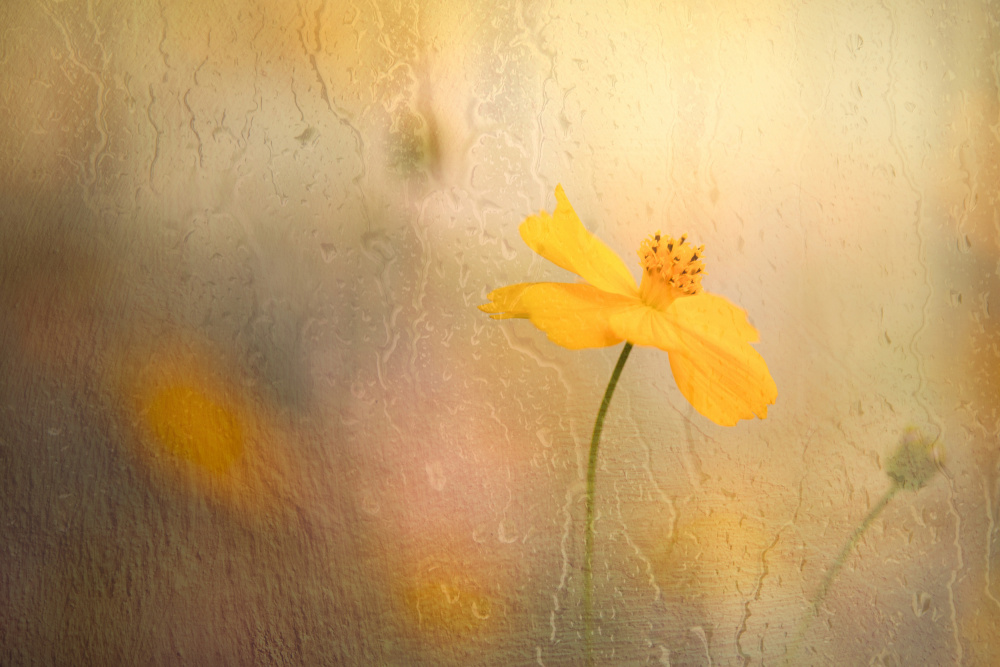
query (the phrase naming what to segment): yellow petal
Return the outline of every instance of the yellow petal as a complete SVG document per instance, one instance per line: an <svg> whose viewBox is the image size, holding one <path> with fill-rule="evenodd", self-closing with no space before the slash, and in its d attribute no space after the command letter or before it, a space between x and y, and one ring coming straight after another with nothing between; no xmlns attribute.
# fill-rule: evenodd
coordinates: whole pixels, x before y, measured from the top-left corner
<svg viewBox="0 0 1000 667"><path fill-rule="evenodd" d="M700 413L721 425L734 425L740 418L766 417L767 405L774 403L778 392L764 360L749 344L759 339L757 330L747 322L745 312L722 297L705 293L677 298L664 312L642 304L609 316L612 332L633 344L655 346L668 352L675 381L682 393Z"/></svg>
<svg viewBox="0 0 1000 667"><path fill-rule="evenodd" d="M745 312L722 297L709 294L678 298L664 314L672 323L684 343L682 348L669 350L671 369L679 389L697 411L720 425L733 426L739 419L766 418L767 406L776 402L777 388L764 360L748 343L758 341L757 330L747 322Z"/></svg>
<svg viewBox="0 0 1000 667"><path fill-rule="evenodd" d="M633 296L638 293L634 279L619 256L585 228L566 197L562 187L558 185L555 191L557 206L553 215L543 211L537 215L528 217L520 226L520 233L525 243L537 253L561 267L577 274L591 285L603 291L625 296Z"/></svg>
<svg viewBox="0 0 1000 667"><path fill-rule="evenodd" d="M616 335L636 345L657 347L666 351L681 349L684 344L672 322L664 313L638 301L630 308L620 310L609 317L610 326Z"/></svg>
<svg viewBox="0 0 1000 667"><path fill-rule="evenodd" d="M577 349L609 346L622 342L623 338L615 334L609 325L609 317L634 307L638 302L636 298L623 296L602 291L590 285L555 283L522 283L493 290L488 296L492 303L479 306L482 311L489 313L493 319L528 318L538 328L546 333L553 342L569 349Z"/></svg>

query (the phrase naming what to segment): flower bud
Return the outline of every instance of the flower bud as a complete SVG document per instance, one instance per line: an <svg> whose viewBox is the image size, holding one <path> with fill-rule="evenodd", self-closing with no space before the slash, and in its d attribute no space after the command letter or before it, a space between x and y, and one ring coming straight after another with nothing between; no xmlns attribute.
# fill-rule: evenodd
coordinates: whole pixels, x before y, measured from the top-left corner
<svg viewBox="0 0 1000 667"><path fill-rule="evenodd" d="M909 427L902 436L899 445L890 457L886 465L886 472L896 486L904 490L916 491L925 486L937 473L943 458L943 447L938 441L928 439L918 428Z"/></svg>

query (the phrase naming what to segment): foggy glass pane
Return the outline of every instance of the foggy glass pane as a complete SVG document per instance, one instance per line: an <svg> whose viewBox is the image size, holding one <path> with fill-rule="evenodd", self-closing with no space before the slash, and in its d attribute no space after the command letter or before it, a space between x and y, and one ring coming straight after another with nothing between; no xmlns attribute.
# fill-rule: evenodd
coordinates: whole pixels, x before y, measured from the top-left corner
<svg viewBox="0 0 1000 667"><path fill-rule="evenodd" d="M524 218L554 209L560 183L584 225L641 279L637 249L656 231L704 247L704 289L744 310L779 394L765 415L725 427L704 416L684 392L683 361L716 364L710 387L726 387L741 371L679 347L634 346L608 409L596 467L591 658L596 665L991 665L1000 662L1000 335L996 314L1000 283L1000 11L990 2L429 2L41 0L0 5L0 378L0 664L585 665L588 653L584 582L588 453L595 416L623 344L569 350L540 331L548 305L529 318L493 320L477 309L495 289L520 283L583 281L531 249L518 231Z"/></svg>

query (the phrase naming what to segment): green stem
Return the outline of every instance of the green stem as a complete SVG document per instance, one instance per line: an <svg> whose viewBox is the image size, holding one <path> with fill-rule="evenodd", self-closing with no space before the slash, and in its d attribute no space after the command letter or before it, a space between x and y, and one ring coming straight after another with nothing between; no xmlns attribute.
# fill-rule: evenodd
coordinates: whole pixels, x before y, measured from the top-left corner
<svg viewBox="0 0 1000 667"><path fill-rule="evenodd" d="M819 589L813 601L812 606L813 615L818 614L819 608L829 590L835 577L846 561L848 556L862 535L876 518L884 509L900 489L899 485L893 484L872 509L861 523L854 531L830 568Z"/></svg>
<svg viewBox="0 0 1000 667"><path fill-rule="evenodd" d="M610 379L596 419L592 436L588 462L586 504L585 552L584 567L584 609L585 643L587 664L593 664L592 650L593 636L593 556L596 480L596 473L599 444L604 421L610 402L623 368L633 346L633 343L626 342Z"/></svg>
<svg viewBox="0 0 1000 667"><path fill-rule="evenodd" d="M902 487L894 482L889 489L869 512L861 523L855 529L829 569L812 601L809 614L803 619L792 646L792 652L786 660L786 664L796 656L812 618L818 614L820 606L825 598L836 576L845 563L849 555L863 534L877 517L884 509Z"/></svg>

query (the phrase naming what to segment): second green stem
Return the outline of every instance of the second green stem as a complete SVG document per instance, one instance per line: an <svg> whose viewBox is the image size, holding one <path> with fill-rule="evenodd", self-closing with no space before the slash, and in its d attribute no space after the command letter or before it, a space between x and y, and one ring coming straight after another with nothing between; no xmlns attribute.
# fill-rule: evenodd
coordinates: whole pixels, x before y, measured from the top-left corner
<svg viewBox="0 0 1000 667"><path fill-rule="evenodd" d="M813 618L819 614L819 609L831 587L836 576L847 560L851 552L863 534L894 497L903 488L895 481L889 489L869 512L860 524L855 529L827 572L818 590L811 603L809 612L803 617L785 660L786 665L796 664L798 656L803 644L806 633Z"/></svg>

